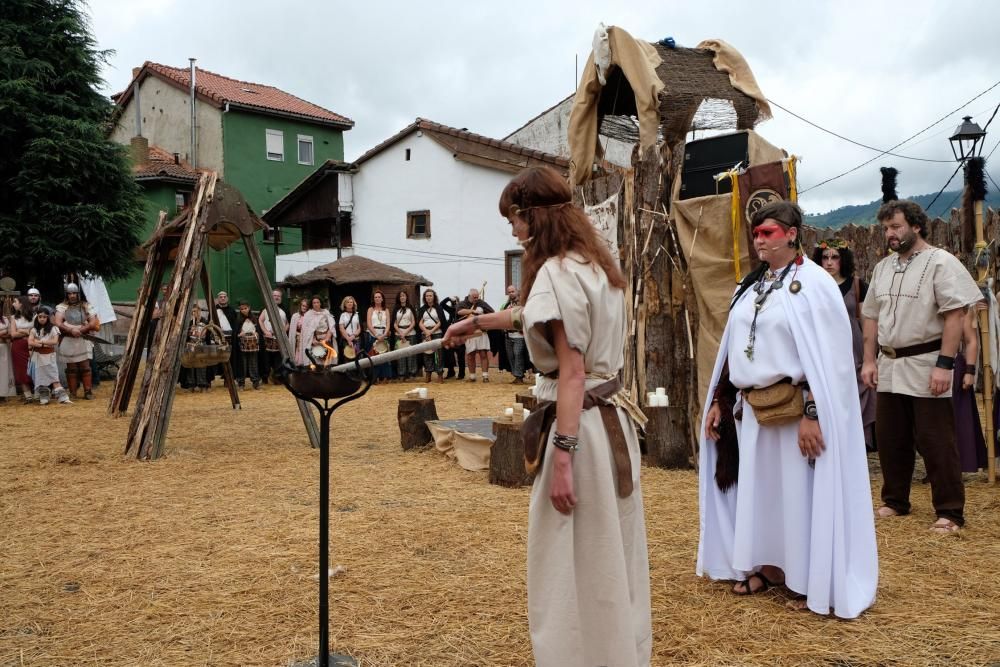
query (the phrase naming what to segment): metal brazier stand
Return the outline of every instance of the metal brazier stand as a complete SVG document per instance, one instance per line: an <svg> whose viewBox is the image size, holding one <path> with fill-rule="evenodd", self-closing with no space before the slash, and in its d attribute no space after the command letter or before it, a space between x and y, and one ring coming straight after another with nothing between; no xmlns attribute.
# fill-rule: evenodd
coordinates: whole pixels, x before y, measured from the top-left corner
<svg viewBox="0 0 1000 667"><path fill-rule="evenodd" d="M321 667L355 664L353 660L344 656L332 656L329 652L329 475L330 425L333 412L342 405L360 398L367 393L373 383L374 367L418 354L433 354L441 345L440 339L336 366L326 367L315 364L311 366L296 366L287 360L280 373L281 382L295 397L316 407L320 415L319 556L319 650L315 665Z"/></svg>

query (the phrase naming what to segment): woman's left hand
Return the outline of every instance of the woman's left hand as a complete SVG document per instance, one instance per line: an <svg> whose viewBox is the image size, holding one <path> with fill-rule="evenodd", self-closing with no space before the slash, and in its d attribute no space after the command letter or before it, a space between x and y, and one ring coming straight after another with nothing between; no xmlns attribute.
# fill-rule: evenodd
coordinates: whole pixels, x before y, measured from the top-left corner
<svg viewBox="0 0 1000 667"><path fill-rule="evenodd" d="M556 510L566 515L571 513L576 504L576 498L573 487L572 454L564 450L554 447L550 447L550 455L554 456L549 492L551 502Z"/></svg>
<svg viewBox="0 0 1000 667"><path fill-rule="evenodd" d="M819 457L825 448L821 431L818 421L803 417L800 421L799 427L798 440L800 451L804 457L815 459Z"/></svg>
<svg viewBox="0 0 1000 667"><path fill-rule="evenodd" d="M968 390L974 386L975 382L975 374L963 374L962 389L964 390Z"/></svg>

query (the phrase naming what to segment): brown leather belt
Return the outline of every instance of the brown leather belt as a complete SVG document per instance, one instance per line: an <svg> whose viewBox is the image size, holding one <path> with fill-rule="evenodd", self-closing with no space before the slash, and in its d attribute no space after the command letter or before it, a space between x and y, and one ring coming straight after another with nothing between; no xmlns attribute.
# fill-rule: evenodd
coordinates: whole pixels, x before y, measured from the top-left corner
<svg viewBox="0 0 1000 667"><path fill-rule="evenodd" d="M935 340L919 344L900 348L893 348L889 346L880 346L881 353L888 358L893 359L903 358L936 351L941 350L942 339Z"/></svg>
<svg viewBox="0 0 1000 667"><path fill-rule="evenodd" d="M616 406L608 402L608 398L621 391L621 383L615 378L584 392L582 411L586 411L595 407L599 410L610 444L616 471L616 483L618 495L623 498L630 496L633 491L632 468L627 442L618 414ZM541 466L547 445L549 432L556 418L556 401L539 401L522 426L521 433L525 457L525 466L528 473L535 473Z"/></svg>
<svg viewBox="0 0 1000 667"><path fill-rule="evenodd" d="M56 348L52 346L43 346L35 348L35 351L40 354L51 354L55 352Z"/></svg>

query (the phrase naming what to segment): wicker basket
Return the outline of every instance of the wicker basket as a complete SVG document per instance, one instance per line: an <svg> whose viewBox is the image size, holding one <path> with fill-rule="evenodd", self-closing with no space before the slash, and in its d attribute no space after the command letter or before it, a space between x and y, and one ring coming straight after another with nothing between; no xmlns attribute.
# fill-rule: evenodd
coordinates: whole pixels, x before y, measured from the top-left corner
<svg viewBox="0 0 1000 667"><path fill-rule="evenodd" d="M221 343L213 344L187 342L181 356L181 365L186 368L204 368L229 362L232 347L226 343L222 330L213 323L209 323L206 328L212 332L214 339Z"/></svg>

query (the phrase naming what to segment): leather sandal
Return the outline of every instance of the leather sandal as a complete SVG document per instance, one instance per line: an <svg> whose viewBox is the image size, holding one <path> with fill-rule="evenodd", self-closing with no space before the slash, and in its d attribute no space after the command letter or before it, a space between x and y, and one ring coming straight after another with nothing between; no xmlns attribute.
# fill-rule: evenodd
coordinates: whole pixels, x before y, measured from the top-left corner
<svg viewBox="0 0 1000 667"><path fill-rule="evenodd" d="M744 588L744 592L733 590L734 594L741 596L746 596L765 592L771 588L782 584L784 582L773 582L759 571L751 574L741 582ZM755 577L761 581L761 587L755 590L752 587L750 583Z"/></svg>
<svg viewBox="0 0 1000 667"><path fill-rule="evenodd" d="M960 532L961 528L958 524L951 520L943 517L940 517L935 523L930 526L928 530L933 533L943 535L956 534Z"/></svg>

